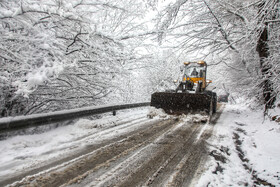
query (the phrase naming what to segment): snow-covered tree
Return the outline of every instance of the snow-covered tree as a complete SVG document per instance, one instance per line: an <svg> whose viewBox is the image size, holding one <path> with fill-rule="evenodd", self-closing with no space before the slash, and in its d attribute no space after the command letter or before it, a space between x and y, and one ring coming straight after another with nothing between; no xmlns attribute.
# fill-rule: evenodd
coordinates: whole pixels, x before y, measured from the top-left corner
<svg viewBox="0 0 280 187"><path fill-rule="evenodd" d="M0 2L0 18L1 22L0 31L1 35L0 48L0 57L1 69L0 73L1 89L1 104L1 117L18 113L31 113L41 111L46 111L88 105L98 104L98 100L119 89L120 77L126 75L131 65L136 62L138 58L135 54L137 48L141 43L145 35L137 34L145 32L145 25L141 20L146 10L145 4L140 1L101 1L83 0L67 1L61 0L33 1L29 0L21 1L11 1L5 0ZM20 112L16 103L22 105Z"/></svg>
<svg viewBox="0 0 280 187"><path fill-rule="evenodd" d="M249 97L254 97L266 104L267 107L271 107L275 97L279 97L279 76L276 75L279 70L279 60L274 59L279 52L277 36L279 32L279 27L277 27L279 22L278 15L279 2L275 0L267 1L260 1L250 0L246 1L234 0L178 0L169 4L164 10L160 12L158 19L158 38L162 45L179 48L182 55L188 58L198 58L207 60L210 66L215 72L217 76L215 78L231 87L232 92L240 93ZM268 53L262 56L263 50Z"/></svg>
<svg viewBox="0 0 280 187"><path fill-rule="evenodd" d="M225 85L233 95L241 93L249 98L256 98L261 102L265 103L268 108L272 106L279 93L279 2L275 0L181 0L166 1L160 0L146 1L134 0L75 0L71 1L61 0L48 0L44 1L34 0L1 0L0 5L0 105L0 116L35 113L117 101L130 102L144 100L154 91L170 89L174 86L172 80L180 78L179 67L184 60L207 60L209 67L209 77L221 87ZM158 15L152 22L149 16ZM156 39L161 46L155 46Z"/></svg>

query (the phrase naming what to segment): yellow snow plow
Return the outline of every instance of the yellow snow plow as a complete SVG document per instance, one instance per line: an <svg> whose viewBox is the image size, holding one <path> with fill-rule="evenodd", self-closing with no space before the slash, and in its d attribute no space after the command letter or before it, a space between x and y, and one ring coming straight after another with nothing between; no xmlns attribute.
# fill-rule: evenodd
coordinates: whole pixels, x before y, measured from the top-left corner
<svg viewBox="0 0 280 187"><path fill-rule="evenodd" d="M184 71L182 79L176 89L176 90L165 92L157 92L152 94L151 99L151 106L164 109L166 113L173 114L179 114L186 113L201 112L205 111L206 113L211 114L216 112L217 102L217 96L215 92L206 89L207 87L212 81L206 79L207 65L205 61L200 61L196 62L184 62Z"/></svg>

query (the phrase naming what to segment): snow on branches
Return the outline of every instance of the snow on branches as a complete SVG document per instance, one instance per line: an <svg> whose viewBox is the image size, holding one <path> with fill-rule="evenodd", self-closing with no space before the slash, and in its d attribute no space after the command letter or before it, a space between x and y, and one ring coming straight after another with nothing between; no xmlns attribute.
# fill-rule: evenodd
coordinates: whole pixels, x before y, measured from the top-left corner
<svg viewBox="0 0 280 187"><path fill-rule="evenodd" d="M125 66L136 61L133 52L137 44L137 38L132 36L133 44L130 40L122 41L118 39L144 31L145 27L139 21L145 11L144 6L141 2L132 1L108 1L76 0L72 1L60 0L35 1L29 0L22 1L18 0L14 1L5 0L0 2L0 32L1 36L0 47L0 77L1 91L7 94L1 94L1 116L11 115L18 112L12 112L13 101L20 102L25 100L25 108L23 113L32 113L40 110L55 110L65 107L73 107L79 105L88 105L100 98L104 97L118 88L119 75L125 74ZM46 106L52 103L52 107Z"/></svg>
<svg viewBox="0 0 280 187"><path fill-rule="evenodd" d="M209 64L212 70L217 72L211 73L220 84L226 83L228 87L231 87L231 92L251 98L254 97L258 99L260 103L266 104L270 102L272 106L275 98L280 96L279 81L279 60L276 59L279 54L279 1L275 0L264 1L246 0L248 1L234 0L192 0L186 1L176 0L160 12L158 18L158 37L164 47L176 48L180 55L188 59L205 59ZM260 39L265 30L267 30L267 40ZM259 51L264 51L268 54L266 56L260 55ZM261 41L264 45L259 45Z"/></svg>

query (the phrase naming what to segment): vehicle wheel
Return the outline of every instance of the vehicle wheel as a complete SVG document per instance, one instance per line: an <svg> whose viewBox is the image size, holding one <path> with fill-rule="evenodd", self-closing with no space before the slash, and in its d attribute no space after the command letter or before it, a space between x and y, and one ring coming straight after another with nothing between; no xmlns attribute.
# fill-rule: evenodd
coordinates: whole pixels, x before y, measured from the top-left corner
<svg viewBox="0 0 280 187"><path fill-rule="evenodd" d="M205 94L210 96L212 101L212 112L215 113L216 113L217 107L217 94L214 92L206 90L204 93L205 93Z"/></svg>

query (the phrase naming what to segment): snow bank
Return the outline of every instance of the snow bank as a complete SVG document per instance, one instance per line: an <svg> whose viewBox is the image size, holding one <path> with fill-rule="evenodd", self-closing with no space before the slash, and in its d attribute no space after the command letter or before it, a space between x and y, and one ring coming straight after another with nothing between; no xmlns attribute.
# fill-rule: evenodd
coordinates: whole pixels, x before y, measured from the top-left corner
<svg viewBox="0 0 280 187"><path fill-rule="evenodd" d="M206 123L209 117L208 115L198 114L186 114L188 115L182 114L178 116L176 115L170 115L166 113L165 112L163 109L158 109L154 107L150 107L149 111L147 115L150 118L155 118L153 117L160 118L168 118L172 117L179 118L181 121L195 123Z"/></svg>
<svg viewBox="0 0 280 187"><path fill-rule="evenodd" d="M149 111L147 115L148 117L152 119L153 118L155 117L160 118L167 118L170 116L162 109L158 109L154 107L150 107Z"/></svg>
<svg viewBox="0 0 280 187"><path fill-rule="evenodd" d="M271 121L263 116L263 111L259 110L253 111L249 109L244 105L227 105L223 113L215 126L214 133L215 135L209 140L210 148L209 152L210 160L205 167L205 172L195 186L243 186L263 186L266 184L274 186L280 186L280 125L274 121Z"/></svg>

